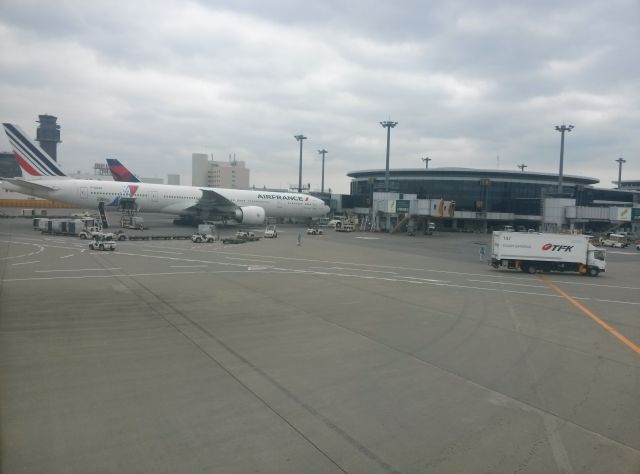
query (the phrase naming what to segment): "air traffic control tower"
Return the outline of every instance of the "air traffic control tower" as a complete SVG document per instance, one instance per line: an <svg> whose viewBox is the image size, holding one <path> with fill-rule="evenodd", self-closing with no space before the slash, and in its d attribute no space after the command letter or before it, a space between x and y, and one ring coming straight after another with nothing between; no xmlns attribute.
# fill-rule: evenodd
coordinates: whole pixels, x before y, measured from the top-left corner
<svg viewBox="0 0 640 474"><path fill-rule="evenodd" d="M49 115L39 115L39 121L40 125L37 129L37 135L36 140L40 143L40 147L55 161L57 161L57 144L61 143L60 136L60 125L57 124L57 117Z"/></svg>

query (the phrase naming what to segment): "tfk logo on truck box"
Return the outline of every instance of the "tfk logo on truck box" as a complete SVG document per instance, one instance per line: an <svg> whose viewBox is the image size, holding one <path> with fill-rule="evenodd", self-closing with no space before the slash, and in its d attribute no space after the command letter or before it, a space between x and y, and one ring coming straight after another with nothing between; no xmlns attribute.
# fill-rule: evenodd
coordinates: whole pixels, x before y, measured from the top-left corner
<svg viewBox="0 0 640 474"><path fill-rule="evenodd" d="M545 251L555 251L560 252L562 251L567 252L571 252L574 246L564 245L560 245L549 243L547 243L542 246L542 250Z"/></svg>

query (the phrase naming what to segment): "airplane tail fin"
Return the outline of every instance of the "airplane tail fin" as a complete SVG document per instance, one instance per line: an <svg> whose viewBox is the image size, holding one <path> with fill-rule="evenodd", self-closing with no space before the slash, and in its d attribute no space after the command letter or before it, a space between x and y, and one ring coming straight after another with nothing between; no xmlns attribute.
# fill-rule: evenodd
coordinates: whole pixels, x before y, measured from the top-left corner
<svg viewBox="0 0 640 474"><path fill-rule="evenodd" d="M127 182L141 182L138 178L131 173L124 165L120 163L118 159L107 159L108 166L113 177L114 181Z"/></svg>
<svg viewBox="0 0 640 474"><path fill-rule="evenodd" d="M66 175L54 160L34 142L28 136L25 132L16 125L8 123L3 123L4 128L12 147L17 161L25 177L65 177Z"/></svg>

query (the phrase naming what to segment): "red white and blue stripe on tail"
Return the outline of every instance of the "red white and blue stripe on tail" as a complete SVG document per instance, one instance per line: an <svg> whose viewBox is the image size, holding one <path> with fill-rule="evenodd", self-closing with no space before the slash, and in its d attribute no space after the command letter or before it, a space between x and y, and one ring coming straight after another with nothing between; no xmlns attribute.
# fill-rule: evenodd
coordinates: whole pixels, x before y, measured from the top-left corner
<svg viewBox="0 0 640 474"><path fill-rule="evenodd" d="M18 163L24 174L33 177L51 176L58 177L66 176L56 162L44 151L35 143L16 125L8 123L3 123L5 131L12 146Z"/></svg>

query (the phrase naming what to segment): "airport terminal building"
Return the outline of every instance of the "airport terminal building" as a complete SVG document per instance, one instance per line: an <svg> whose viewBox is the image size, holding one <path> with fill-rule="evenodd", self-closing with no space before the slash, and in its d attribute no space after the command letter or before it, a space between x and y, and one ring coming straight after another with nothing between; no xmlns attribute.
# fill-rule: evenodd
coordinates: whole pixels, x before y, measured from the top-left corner
<svg viewBox="0 0 640 474"><path fill-rule="evenodd" d="M344 211L355 213L384 230L390 230L402 220L412 216L423 225L425 218L441 218L441 226L462 230L490 230L510 225L547 231L556 231L575 228L586 231L598 231L640 224L640 191L628 188L616 189L602 189L594 187L600 180L593 178L569 175L563 175L562 192L559 192L559 178L557 174L547 173L459 168L389 169L389 192L385 192L385 170L352 171L346 175L351 178L351 194L342 200ZM434 201L456 202L450 216L433 215Z"/></svg>

